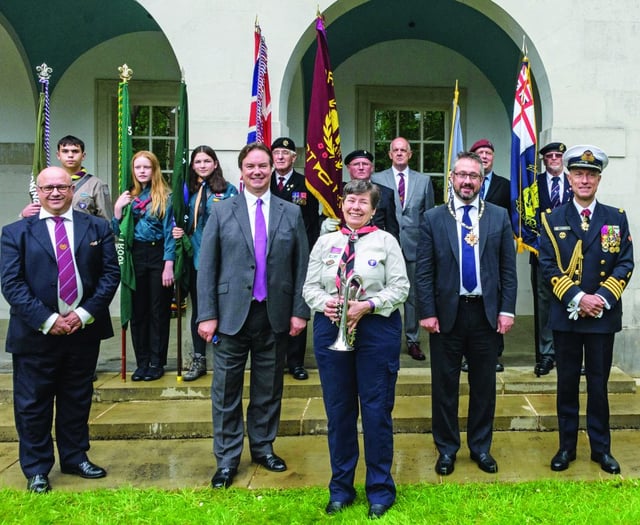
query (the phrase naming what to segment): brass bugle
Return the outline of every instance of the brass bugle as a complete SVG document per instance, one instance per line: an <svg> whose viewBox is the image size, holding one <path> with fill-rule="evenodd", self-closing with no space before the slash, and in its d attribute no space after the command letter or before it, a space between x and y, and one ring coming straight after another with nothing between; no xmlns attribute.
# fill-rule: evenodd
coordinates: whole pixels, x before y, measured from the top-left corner
<svg viewBox="0 0 640 525"><path fill-rule="evenodd" d="M355 327L351 335L348 331L347 317L348 311L348 301L356 299L360 294L362 290L362 285L360 276L356 274L352 274L347 280L342 279L338 296L338 301L342 300L340 311L340 322L338 328L338 334L333 344L328 347L330 350L339 351L354 351L353 342L355 338Z"/></svg>

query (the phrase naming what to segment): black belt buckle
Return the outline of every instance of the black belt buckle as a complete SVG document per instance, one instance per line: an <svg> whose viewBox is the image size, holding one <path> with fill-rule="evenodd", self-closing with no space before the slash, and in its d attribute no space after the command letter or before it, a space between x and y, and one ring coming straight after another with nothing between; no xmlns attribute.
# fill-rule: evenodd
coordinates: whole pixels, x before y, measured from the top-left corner
<svg viewBox="0 0 640 525"><path fill-rule="evenodd" d="M460 295L460 300L466 303L474 303L482 301L482 295Z"/></svg>

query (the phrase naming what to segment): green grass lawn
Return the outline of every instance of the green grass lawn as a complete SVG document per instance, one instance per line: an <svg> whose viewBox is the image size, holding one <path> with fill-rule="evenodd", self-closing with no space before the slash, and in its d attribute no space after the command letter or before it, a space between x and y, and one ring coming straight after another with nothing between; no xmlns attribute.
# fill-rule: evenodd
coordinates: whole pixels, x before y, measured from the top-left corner
<svg viewBox="0 0 640 525"><path fill-rule="evenodd" d="M324 509L329 495L324 488L250 490L238 488L216 491L205 489L172 491L124 489L75 492L54 491L44 496L15 490L0 490L0 524L22 523L31 525L50 524L211 524L220 525L243 524L308 524L321 522L357 524L371 522L367 518L367 504L362 485L358 487L358 498L353 506L332 517L325 516ZM390 524L548 524L578 525L640 524L640 480L619 479L599 482L548 481L512 484L502 483L470 484L420 484L399 486L396 504L380 521Z"/></svg>

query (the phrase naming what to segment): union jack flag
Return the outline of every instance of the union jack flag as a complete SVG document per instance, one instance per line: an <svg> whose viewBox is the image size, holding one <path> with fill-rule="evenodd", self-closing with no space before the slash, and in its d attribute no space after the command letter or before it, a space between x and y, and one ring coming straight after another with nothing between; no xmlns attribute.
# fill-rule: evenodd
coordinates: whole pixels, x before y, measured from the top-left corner
<svg viewBox="0 0 640 525"><path fill-rule="evenodd" d="M265 40L261 33L261 27L256 23L255 27L254 70L253 75L251 104L249 120L249 130L247 139L247 143L257 142L261 142L269 146L271 145L271 101L268 72L267 63L267 48Z"/></svg>
<svg viewBox="0 0 640 525"><path fill-rule="evenodd" d="M525 249L536 254L538 249L539 226L537 222L537 213L539 204L536 173L537 137L533 93L531 82L530 67L529 61L525 54L522 60L516 84L512 130L511 165L511 212L512 226L517 243L518 254Z"/></svg>

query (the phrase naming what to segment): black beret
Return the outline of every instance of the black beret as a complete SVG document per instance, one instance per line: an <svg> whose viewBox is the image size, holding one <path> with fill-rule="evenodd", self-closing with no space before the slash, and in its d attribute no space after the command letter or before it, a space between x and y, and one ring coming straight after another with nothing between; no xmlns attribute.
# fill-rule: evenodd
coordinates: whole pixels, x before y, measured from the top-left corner
<svg viewBox="0 0 640 525"><path fill-rule="evenodd" d="M295 152L296 150L295 144L293 140L287 137L280 137L273 142L271 146L271 150L279 148L283 148L288 149Z"/></svg>
<svg viewBox="0 0 640 525"><path fill-rule="evenodd" d="M550 152L557 152L564 153L566 150L566 144L559 142L551 142L539 150L539 154L542 156Z"/></svg>
<svg viewBox="0 0 640 525"><path fill-rule="evenodd" d="M366 158L372 162L374 158L372 153L366 150L355 150L350 153L345 157L344 162L345 165L349 165L354 159L359 158Z"/></svg>

